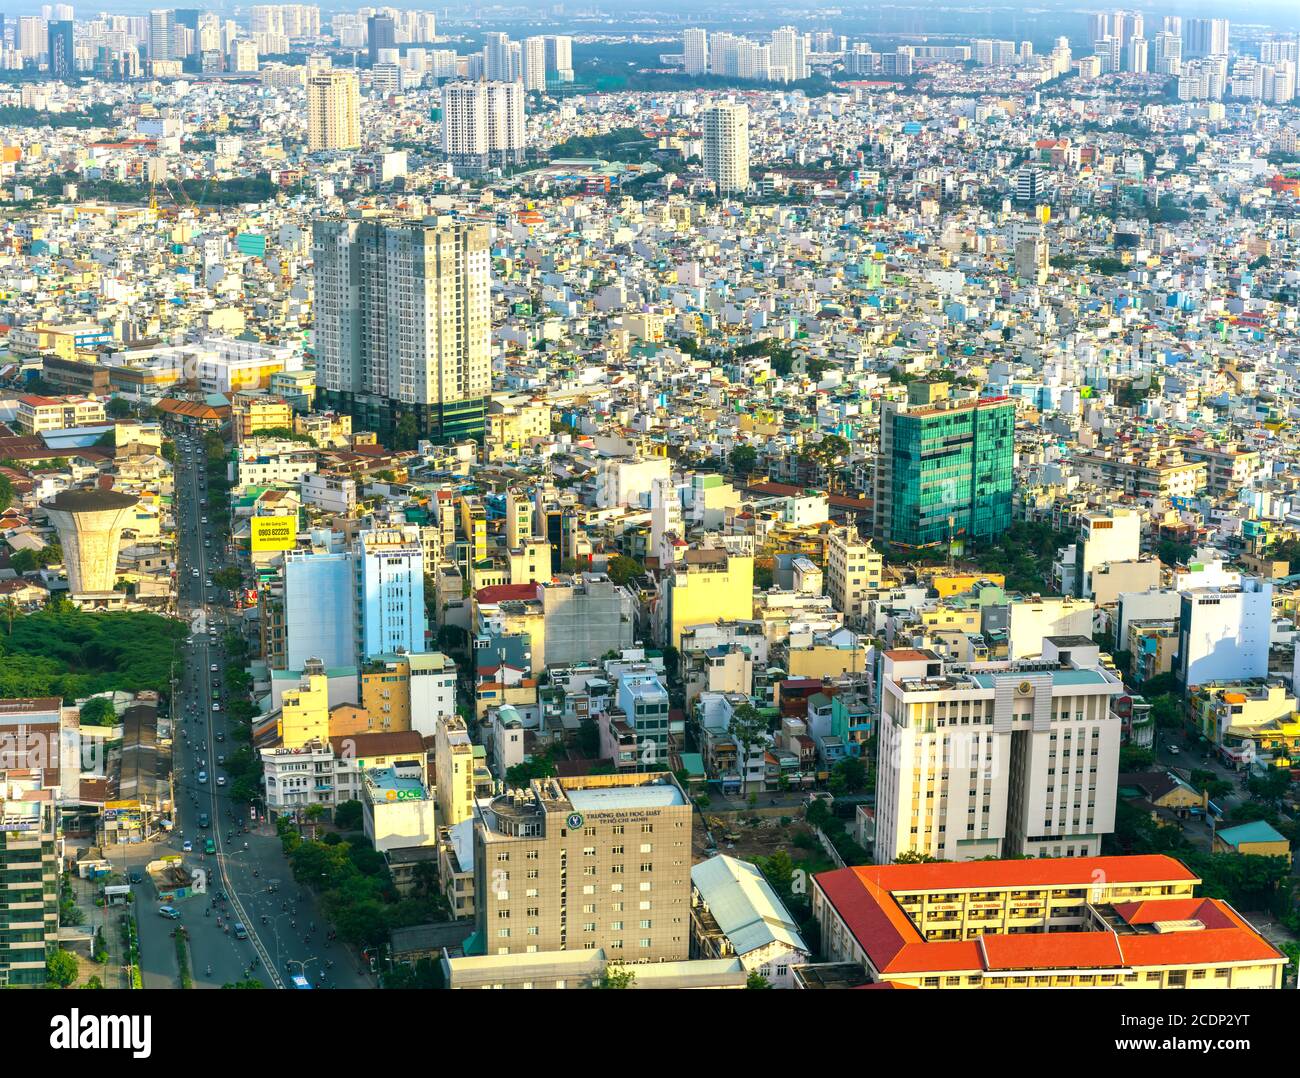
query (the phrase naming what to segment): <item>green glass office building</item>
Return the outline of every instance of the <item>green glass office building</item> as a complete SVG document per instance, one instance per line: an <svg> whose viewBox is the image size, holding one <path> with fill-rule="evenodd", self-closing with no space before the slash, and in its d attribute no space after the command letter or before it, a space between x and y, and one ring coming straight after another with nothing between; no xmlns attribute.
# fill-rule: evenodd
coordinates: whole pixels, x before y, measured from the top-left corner
<svg viewBox="0 0 1300 1078"><path fill-rule="evenodd" d="M884 541L907 546L921 546L970 538L986 541L1007 529L1012 521L1015 402L1005 397L887 405L882 415L880 455L876 481L875 532Z"/></svg>

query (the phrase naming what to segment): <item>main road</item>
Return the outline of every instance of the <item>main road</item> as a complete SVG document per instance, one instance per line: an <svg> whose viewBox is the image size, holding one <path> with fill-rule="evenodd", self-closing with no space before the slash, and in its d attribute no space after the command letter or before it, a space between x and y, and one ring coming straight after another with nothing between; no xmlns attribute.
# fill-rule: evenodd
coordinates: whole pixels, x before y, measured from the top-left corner
<svg viewBox="0 0 1300 1078"><path fill-rule="evenodd" d="M115 857L126 872L143 874L145 863L160 856L181 853L190 871L201 871L205 892L176 903L189 936L188 951L195 988L213 988L252 976L276 988L290 987L290 974L304 974L314 986L375 987L374 979L343 944L326 941L326 924L313 895L295 882L272 825L252 815L253 806L231 799L222 762L242 746L244 737L228 723L222 631L228 626L210 575L224 563L224 539L207 520L206 457L201 438L181 439L177 443L175 496L177 537L177 607L192 629L174 714L173 773L177 811L172 833L162 842L124 847ZM164 917L148 879L136 887L142 974L146 989L174 987L179 976L172 921ZM231 925L241 922L250 938L237 941ZM204 853L208 838L215 852Z"/></svg>

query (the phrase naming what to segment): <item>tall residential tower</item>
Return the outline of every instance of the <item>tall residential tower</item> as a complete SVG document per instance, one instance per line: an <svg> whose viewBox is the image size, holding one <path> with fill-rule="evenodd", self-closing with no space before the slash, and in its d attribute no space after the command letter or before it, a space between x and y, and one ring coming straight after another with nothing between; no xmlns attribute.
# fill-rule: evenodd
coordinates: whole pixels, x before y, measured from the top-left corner
<svg viewBox="0 0 1300 1078"><path fill-rule="evenodd" d="M314 224L315 338L320 398L328 406L347 412L385 438L412 445L418 436L447 441L482 437L491 380L490 254L488 226L432 218L420 223L352 216L345 219L323 219Z"/></svg>

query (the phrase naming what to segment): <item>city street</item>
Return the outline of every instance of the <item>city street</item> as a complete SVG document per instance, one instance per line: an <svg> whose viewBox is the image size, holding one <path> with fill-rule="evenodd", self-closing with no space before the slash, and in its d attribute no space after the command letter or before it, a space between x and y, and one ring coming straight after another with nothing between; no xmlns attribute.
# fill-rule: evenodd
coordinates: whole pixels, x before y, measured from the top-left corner
<svg viewBox="0 0 1300 1078"><path fill-rule="evenodd" d="M195 988L219 988L222 984L254 976L272 987L288 987L290 974L302 973L316 986L337 987L375 987L375 978L359 969L360 959L341 943L325 941L326 927L313 896L295 883L273 827L265 819L250 820L250 805L233 803L223 783L225 772L220 760L240 748L228 724L221 635L225 630L224 612L216 606L216 590L208 586L211 572L222 565L222 538L206 523L205 456L200 439L187 457L185 443L178 442L177 479L178 533L178 611L193 627L185 672L176 706L177 728L172 746L177 818L169 841L125 847L111 854L123 871L142 874L149 860L180 852L186 839L194 845L184 861L190 869L206 872L202 893L177 902L181 922L163 917L149 881L136 886L142 972L146 988L176 986L179 976L173 930L180 923L188 930L190 967ZM250 938L237 941L232 925L242 922ZM212 839L216 853L204 854L204 840ZM208 814L209 828L200 827L200 815Z"/></svg>

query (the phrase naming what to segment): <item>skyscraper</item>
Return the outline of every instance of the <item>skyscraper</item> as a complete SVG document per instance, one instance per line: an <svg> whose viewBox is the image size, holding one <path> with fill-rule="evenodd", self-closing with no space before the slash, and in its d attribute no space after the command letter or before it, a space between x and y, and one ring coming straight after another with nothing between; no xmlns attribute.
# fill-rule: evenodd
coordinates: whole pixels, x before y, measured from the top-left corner
<svg viewBox="0 0 1300 1078"><path fill-rule="evenodd" d="M1126 70L1142 74L1148 70L1148 45L1146 39L1141 37L1132 37L1129 42L1127 52L1127 61Z"/></svg>
<svg viewBox="0 0 1300 1078"><path fill-rule="evenodd" d="M704 29L690 28L683 31L683 45L685 74L692 76L699 76L707 73L709 64L708 49L708 34Z"/></svg>
<svg viewBox="0 0 1300 1078"><path fill-rule="evenodd" d="M783 74L770 76L785 81L798 81L808 78L809 74L807 59L806 41L803 34L793 27L782 27L772 32L770 47L770 68L782 70Z"/></svg>
<svg viewBox="0 0 1300 1078"><path fill-rule="evenodd" d="M912 383L907 401L887 403L882 413L876 484L875 533L886 541L912 546L923 546L961 537L988 539L1006 530L1011 524L1013 477L1015 403L1006 398L950 400L945 383Z"/></svg>
<svg viewBox="0 0 1300 1078"><path fill-rule="evenodd" d="M386 15L370 15L367 23L368 35L367 42L369 59L372 66L379 61L379 51L383 49L393 49L397 48L395 23L391 17Z"/></svg>
<svg viewBox="0 0 1300 1078"><path fill-rule="evenodd" d="M383 437L411 444L417 435L445 441L482 437L491 380L489 228L441 219L418 224L375 218L321 219L314 224L315 342L321 401L356 417Z"/></svg>
<svg viewBox="0 0 1300 1078"><path fill-rule="evenodd" d="M748 109L745 104L720 103L705 110L703 115L704 143L704 171L706 178L714 182L720 194L743 193L749 186L749 152Z"/></svg>
<svg viewBox="0 0 1300 1078"><path fill-rule="evenodd" d="M514 70L511 45L513 44L505 33L497 32L490 32L484 35L484 46L483 51L485 76L488 80L511 81L521 76L521 72Z"/></svg>
<svg viewBox="0 0 1300 1078"><path fill-rule="evenodd" d="M48 24L48 42L49 70L52 78L66 80L75 77L74 24L70 21L55 21Z"/></svg>
<svg viewBox="0 0 1300 1078"><path fill-rule="evenodd" d="M33 62L38 61L48 44L45 20L35 16L19 16L17 24L17 33L15 44L24 60Z"/></svg>
<svg viewBox="0 0 1300 1078"><path fill-rule="evenodd" d="M523 163L526 153L524 119L524 84L520 82L487 82L463 80L445 83L442 88L442 148L458 174L475 174L496 165Z"/></svg>
<svg viewBox="0 0 1300 1078"><path fill-rule="evenodd" d="M1191 18L1183 23L1183 57L1190 58L1228 55L1230 22L1226 19Z"/></svg>
<svg viewBox="0 0 1300 1078"><path fill-rule="evenodd" d="M573 82L572 38L566 35L549 35L544 38L546 50L546 64L548 72L553 73L557 82Z"/></svg>
<svg viewBox="0 0 1300 1078"><path fill-rule="evenodd" d="M149 20L149 58L153 60L167 60L173 58L173 41L175 21L175 12L170 9L155 9L150 11Z"/></svg>
<svg viewBox="0 0 1300 1078"><path fill-rule="evenodd" d="M359 148L361 144L359 114L359 91L357 77L353 72L338 70L321 70L307 77L308 126L308 152Z"/></svg>
<svg viewBox="0 0 1300 1078"><path fill-rule="evenodd" d="M544 92L546 88L546 40L540 36L534 36L525 39L522 44L523 65L522 78L526 92Z"/></svg>

